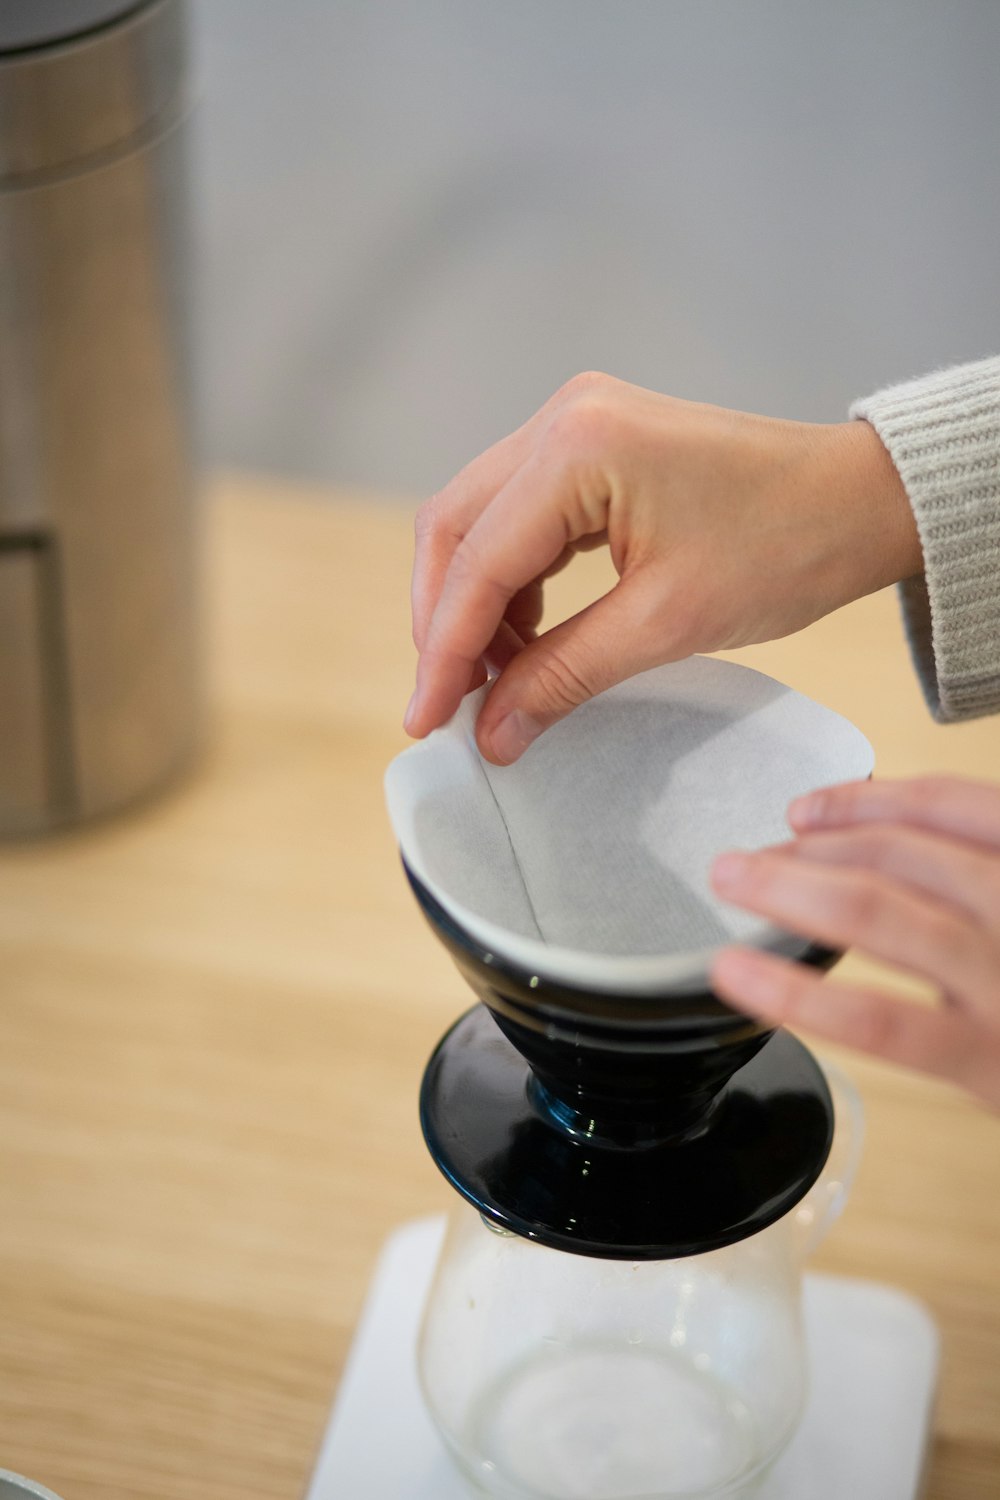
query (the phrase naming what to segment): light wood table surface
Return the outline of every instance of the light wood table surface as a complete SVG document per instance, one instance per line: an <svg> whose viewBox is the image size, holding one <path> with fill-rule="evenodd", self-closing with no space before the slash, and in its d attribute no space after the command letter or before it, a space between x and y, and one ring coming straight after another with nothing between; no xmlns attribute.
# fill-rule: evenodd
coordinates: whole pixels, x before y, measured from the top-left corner
<svg viewBox="0 0 1000 1500"><path fill-rule="evenodd" d="M398 1220L441 1209L450 1199L419 1139L415 1102L421 1069L436 1039L472 997L423 923L405 885L382 808L381 773L405 740L398 724L412 683L407 598L412 506L300 490L276 481L235 479L215 484L208 516L214 722L200 763L169 792L121 817L67 836L0 849L0 1466L26 1472L70 1500L292 1500L302 1494L380 1241ZM867 1104L869 1136L852 1205L816 1260L824 1268L895 1282L927 1300L943 1332L944 1357L930 1488L931 1500L983 1500L1000 1495L1000 1121L947 1087L852 1059ZM936 727L918 696L891 594L863 601L792 639L737 654L851 717L872 739L883 775L939 769L1000 775L999 722ZM585 596L606 565L590 557L555 583L560 613Z"/></svg>

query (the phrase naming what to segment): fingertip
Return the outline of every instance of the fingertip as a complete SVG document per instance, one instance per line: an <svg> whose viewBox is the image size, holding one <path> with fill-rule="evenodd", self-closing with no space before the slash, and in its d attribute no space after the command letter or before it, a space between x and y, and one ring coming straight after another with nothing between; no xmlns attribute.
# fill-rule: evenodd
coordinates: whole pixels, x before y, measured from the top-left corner
<svg viewBox="0 0 1000 1500"><path fill-rule="evenodd" d="M415 741L420 741L426 738L431 731L430 727L426 727L418 721L408 721L404 720L402 727L409 738Z"/></svg>
<svg viewBox="0 0 1000 1500"><path fill-rule="evenodd" d="M716 857L710 869L710 881L717 894L725 895L742 888L747 878L753 871L753 856L747 851L735 849L724 852Z"/></svg>
<svg viewBox="0 0 1000 1500"><path fill-rule="evenodd" d="M520 709L515 708L484 724L482 714L477 728L477 744L484 757L494 765L505 766L514 764L543 732L545 725Z"/></svg>
<svg viewBox="0 0 1000 1500"><path fill-rule="evenodd" d="M825 792L815 792L793 799L787 810L787 820L791 828L797 832L802 832L822 826L829 806L829 799Z"/></svg>
<svg viewBox="0 0 1000 1500"><path fill-rule="evenodd" d="M514 763L499 759L488 738L477 735L477 747L482 758L486 762L499 768Z"/></svg>
<svg viewBox="0 0 1000 1500"><path fill-rule="evenodd" d="M511 760L502 758L493 744L493 727L482 724L482 714L477 725L475 735L477 748L483 760L494 766L501 767L512 763L518 757L514 756Z"/></svg>
<svg viewBox="0 0 1000 1500"><path fill-rule="evenodd" d="M716 954L709 966L709 980L713 990L726 995L731 987L737 984L741 971L740 950L727 948Z"/></svg>
<svg viewBox="0 0 1000 1500"><path fill-rule="evenodd" d="M435 695L427 690L426 686L420 683L418 677L418 684L410 700L403 718L403 728L410 737L416 740L424 739L451 715L447 713L442 714L440 702L435 702Z"/></svg>
<svg viewBox="0 0 1000 1500"><path fill-rule="evenodd" d="M732 946L723 949L716 956L710 968L710 983L718 997L734 1007L773 1025L780 1024L785 1017L786 1008L781 969L771 956L749 947Z"/></svg>
<svg viewBox="0 0 1000 1500"><path fill-rule="evenodd" d="M738 988L745 982L751 982L761 971L761 957L754 949L743 946L734 945L722 949L715 957L712 963L710 972L713 979L727 986Z"/></svg>
<svg viewBox="0 0 1000 1500"><path fill-rule="evenodd" d="M848 781L815 790L789 803L786 816L790 825L796 832L838 828L854 823L871 814L871 798L885 787L886 783L876 783L870 778Z"/></svg>

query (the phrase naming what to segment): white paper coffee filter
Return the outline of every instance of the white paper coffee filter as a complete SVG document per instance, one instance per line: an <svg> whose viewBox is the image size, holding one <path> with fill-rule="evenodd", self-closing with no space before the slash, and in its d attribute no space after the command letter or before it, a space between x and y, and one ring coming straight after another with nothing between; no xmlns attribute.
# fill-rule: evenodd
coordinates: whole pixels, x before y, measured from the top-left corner
<svg viewBox="0 0 1000 1500"><path fill-rule="evenodd" d="M444 908L484 946L529 971L565 982L632 994L701 988L716 948L732 940L798 953L806 943L717 899L707 877L713 858L728 847L757 848L789 837L785 814L791 798L821 786L871 775L874 752L865 737L847 720L761 673L713 658L695 657L639 675L607 691L550 729L513 766L498 768L481 759L473 731L487 688L468 695L451 722L397 757L387 769L386 792L390 817L406 863Z"/></svg>

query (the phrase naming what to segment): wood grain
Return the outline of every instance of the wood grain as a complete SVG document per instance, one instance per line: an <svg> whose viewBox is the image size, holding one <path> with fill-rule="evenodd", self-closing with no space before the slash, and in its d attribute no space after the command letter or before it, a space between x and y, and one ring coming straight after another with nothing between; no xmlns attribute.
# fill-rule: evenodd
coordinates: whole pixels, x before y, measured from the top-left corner
<svg viewBox="0 0 1000 1500"><path fill-rule="evenodd" d="M122 817L78 832L0 851L0 1350L0 1465L31 1474L69 1500L291 1500L302 1494L379 1242L395 1222L449 1202L420 1142L414 1101L425 1056L470 995L419 919L402 879L382 808L381 770L404 741L398 722L412 683L407 597L412 507L239 478L217 483L207 512L214 715L199 762L181 783ZM932 1500L984 1500L1000 1490L1000 1121L947 1087L850 1059L868 1106L869 1143L854 1200L817 1260L827 1268L894 1281L926 1299L941 1326L945 1353L930 1493ZM945 768L973 775L998 774L1000 731L994 721L942 728L929 720L908 667L892 596L876 596L793 638L737 654L850 716L873 740L884 775ZM553 583L554 613L571 611L606 576L593 556Z"/></svg>

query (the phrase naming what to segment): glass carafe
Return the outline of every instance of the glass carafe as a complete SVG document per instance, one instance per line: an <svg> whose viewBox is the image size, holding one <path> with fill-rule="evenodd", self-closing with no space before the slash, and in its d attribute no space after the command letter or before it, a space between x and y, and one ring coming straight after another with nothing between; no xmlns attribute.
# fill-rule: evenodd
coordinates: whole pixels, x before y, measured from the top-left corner
<svg viewBox="0 0 1000 1500"><path fill-rule="evenodd" d="M801 1416L809 1381L801 1317L802 1263L840 1210L851 1182L860 1138L860 1105L852 1086L839 1076L832 1082L839 1124L833 1150L821 1179L793 1211L751 1237L696 1255L660 1260L603 1259L557 1250L515 1234L464 1203L453 1211L427 1304L418 1349L418 1368L426 1405L455 1461L477 1489L500 1500L684 1500L751 1495L787 1445Z"/></svg>

